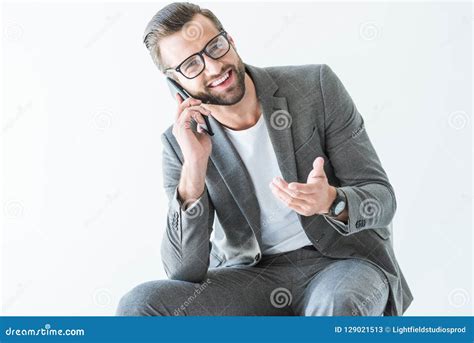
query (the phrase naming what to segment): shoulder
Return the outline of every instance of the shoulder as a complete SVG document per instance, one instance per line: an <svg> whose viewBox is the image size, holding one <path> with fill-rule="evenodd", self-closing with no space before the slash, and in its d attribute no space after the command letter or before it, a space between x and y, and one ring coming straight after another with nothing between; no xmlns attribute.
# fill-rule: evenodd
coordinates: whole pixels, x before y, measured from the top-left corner
<svg viewBox="0 0 474 343"><path fill-rule="evenodd" d="M332 69L326 64L307 64L303 65L273 66L263 68L268 75L276 82L279 87L289 87L293 89L303 87L302 89L313 88L328 83L334 83L337 78Z"/></svg>

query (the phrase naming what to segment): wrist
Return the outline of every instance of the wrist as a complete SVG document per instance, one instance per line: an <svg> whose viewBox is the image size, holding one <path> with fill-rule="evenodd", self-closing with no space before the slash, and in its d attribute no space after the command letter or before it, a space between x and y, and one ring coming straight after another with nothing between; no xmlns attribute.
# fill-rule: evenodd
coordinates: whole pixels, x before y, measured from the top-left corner
<svg viewBox="0 0 474 343"><path fill-rule="evenodd" d="M325 208L324 214L329 214L332 206L337 197L337 192L336 187L330 185L328 191L328 202Z"/></svg>
<svg viewBox="0 0 474 343"><path fill-rule="evenodd" d="M335 187L333 187L333 191L335 191L336 195L333 199L333 201L330 207L327 215L332 218L338 219L339 220L346 221L348 216L348 212L347 209L348 205L347 202L347 198L344 192Z"/></svg>
<svg viewBox="0 0 474 343"><path fill-rule="evenodd" d="M204 191L204 186L202 189L198 188L192 188L188 187L185 185L180 184L178 187L177 192L178 198L182 205L184 205L183 210L186 210L188 206L189 205L201 197Z"/></svg>

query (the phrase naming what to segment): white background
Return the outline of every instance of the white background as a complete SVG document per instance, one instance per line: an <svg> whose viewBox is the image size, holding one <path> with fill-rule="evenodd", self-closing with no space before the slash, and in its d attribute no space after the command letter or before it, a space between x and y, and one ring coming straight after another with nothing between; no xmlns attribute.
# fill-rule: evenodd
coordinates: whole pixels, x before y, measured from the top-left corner
<svg viewBox="0 0 474 343"><path fill-rule="evenodd" d="M112 315L121 296L138 283L166 277L160 260L159 247L165 224L167 201L162 185L160 134L172 123L175 104L142 42L143 31L148 21L165 3L4 4L2 32L3 58L3 115L1 133L3 146L2 243L2 314L7 315ZM320 3L201 3L215 12L236 42L238 51L246 63L261 67L273 65L328 64L344 83L365 120L368 133L396 192L398 208L394 221L394 243L399 263L416 298L406 315L472 315L472 103L472 12L470 4L416 3Z"/></svg>

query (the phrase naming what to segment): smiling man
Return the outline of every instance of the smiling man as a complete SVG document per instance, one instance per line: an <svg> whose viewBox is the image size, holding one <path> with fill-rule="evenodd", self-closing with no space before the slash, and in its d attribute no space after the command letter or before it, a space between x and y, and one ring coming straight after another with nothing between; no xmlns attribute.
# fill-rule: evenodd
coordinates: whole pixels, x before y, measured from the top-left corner
<svg viewBox="0 0 474 343"><path fill-rule="evenodd" d="M162 261L169 279L145 282L135 287L122 297L116 315L164 316L169 315L402 315L412 301L412 296L395 258L390 238L390 226L397 207L394 191L366 132L363 119L340 80L326 64L260 68L243 63L237 51L236 43L212 12L190 3L173 3L160 10L152 19L145 30L144 42L159 69L186 90L190 97L183 100L178 94L174 124L162 134L164 187L169 198L169 205L166 229L161 246ZM211 137L206 130L205 115L214 133Z"/></svg>

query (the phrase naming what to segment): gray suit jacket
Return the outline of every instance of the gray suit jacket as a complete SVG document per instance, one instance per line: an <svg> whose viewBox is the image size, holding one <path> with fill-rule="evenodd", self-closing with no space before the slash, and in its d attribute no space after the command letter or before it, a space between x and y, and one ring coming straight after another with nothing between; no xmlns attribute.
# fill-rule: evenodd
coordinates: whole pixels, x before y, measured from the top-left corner
<svg viewBox="0 0 474 343"><path fill-rule="evenodd" d="M348 200L349 219L347 226L324 215L298 216L308 237L317 250L327 256L335 258L357 258L371 262L383 270L389 282L390 296L384 315L401 315L407 309L413 298L408 286L396 260L390 239L390 225L396 210L396 198L392 187L366 132L363 119L342 83L327 64L317 65L291 66L262 68L246 65L246 70L253 79L282 175L286 181L305 182L316 157L321 156L325 161L324 168L330 184L341 188ZM169 206L166 231L161 246L161 254L164 267L169 278L195 282L204 280L209 267L226 267L238 265L256 265L261 258L261 222L259 205L246 167L218 121L210 116L210 121L215 134L212 138L212 152L209 160L203 195L184 211L176 193L183 161L182 153L170 127L162 134L164 187L169 198Z"/></svg>

